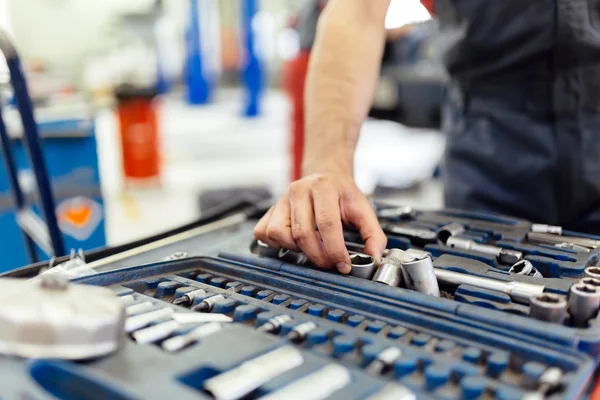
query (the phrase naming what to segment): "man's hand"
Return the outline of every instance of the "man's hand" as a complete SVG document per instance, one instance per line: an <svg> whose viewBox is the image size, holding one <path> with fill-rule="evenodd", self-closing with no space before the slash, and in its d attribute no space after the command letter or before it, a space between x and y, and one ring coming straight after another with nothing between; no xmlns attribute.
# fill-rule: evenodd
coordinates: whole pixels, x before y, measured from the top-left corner
<svg viewBox="0 0 600 400"><path fill-rule="evenodd" d="M303 251L319 268L329 268L335 266L340 273L347 274L351 271L349 254L346 248L343 233L343 224L358 229L365 243L365 252L379 260L386 245L387 239L380 226L372 206L356 185L349 174L335 174L317 174L308 176L291 184L288 190L258 223L254 230L255 237L274 248L281 247L294 251Z"/></svg>

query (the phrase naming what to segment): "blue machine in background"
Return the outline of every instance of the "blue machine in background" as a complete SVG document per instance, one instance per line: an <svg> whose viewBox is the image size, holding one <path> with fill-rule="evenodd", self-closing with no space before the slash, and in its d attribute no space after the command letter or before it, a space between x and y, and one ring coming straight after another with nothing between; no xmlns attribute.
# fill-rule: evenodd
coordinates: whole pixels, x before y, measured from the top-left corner
<svg viewBox="0 0 600 400"><path fill-rule="evenodd" d="M202 24L207 18L202 17L200 13L209 11L207 7L202 7L201 0L191 0L188 25L186 33L186 52L185 69L186 99L189 104L194 105L206 104L211 101L216 83L212 71L207 67L208 63L209 50L203 47L204 36L208 32ZM259 9L259 0L240 0L241 24L240 28L241 46L241 56L240 75L241 85L244 89L243 100L243 115L247 117L253 117L260 114L260 100L265 86L265 74L264 67L257 49L257 43L255 18Z"/></svg>
<svg viewBox="0 0 600 400"><path fill-rule="evenodd" d="M0 138L2 146L2 164L0 168L0 239L4 252L0 271L5 271L32 262L66 254L67 248L88 249L105 245L104 226L104 216L100 188L93 119L89 118L79 118L67 120L51 119L38 125L35 120L31 101L19 58L6 33L0 30L0 49L6 58L22 127L22 135L14 131L6 124L0 107ZM42 142L45 148L45 155L42 151ZM15 140L20 135L23 140ZM50 186L50 178L55 185Z"/></svg>
<svg viewBox="0 0 600 400"><path fill-rule="evenodd" d="M256 37L253 26L253 22L258 10L258 0L242 0L242 29L243 33L242 38L244 51L242 61L242 81L246 89L246 93L244 115L248 117L253 117L260 114L259 104L263 89L264 83L264 75L262 65L257 53L256 44Z"/></svg>
<svg viewBox="0 0 600 400"><path fill-rule="evenodd" d="M207 104L211 99L212 86L205 73L200 35L201 35L199 16L200 9L199 4L199 0L190 0L189 25L186 34L186 45L187 51L185 68L186 90L187 88L186 99L191 105Z"/></svg>

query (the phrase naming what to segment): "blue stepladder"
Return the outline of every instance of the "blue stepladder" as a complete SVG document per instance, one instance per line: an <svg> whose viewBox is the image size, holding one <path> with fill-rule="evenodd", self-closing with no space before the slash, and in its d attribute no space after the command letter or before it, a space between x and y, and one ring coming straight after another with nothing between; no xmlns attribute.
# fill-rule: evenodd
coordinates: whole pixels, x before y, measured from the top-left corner
<svg viewBox="0 0 600 400"><path fill-rule="evenodd" d="M35 121L33 107L28 91L26 81L17 52L9 36L4 30L0 29L0 50L6 59L10 78L10 82L14 92L14 98L19 111L23 128L23 142L35 177L40 209L46 222L42 221L28 204L23 191L19 183L17 167L10 139L2 115L0 102L0 142L13 194L16 210L17 222L24 236L25 248L32 263L38 261L36 245L49 255L59 257L66 254L62 236L55 211L55 203L43 153L37 125Z"/></svg>
<svg viewBox="0 0 600 400"><path fill-rule="evenodd" d="M256 37L253 22L258 10L259 4L259 0L241 0L242 10L242 36L244 53L242 57L242 80L246 90L246 94L244 115L248 117L253 117L260 114L260 99L263 89L264 84L263 67L256 48Z"/></svg>

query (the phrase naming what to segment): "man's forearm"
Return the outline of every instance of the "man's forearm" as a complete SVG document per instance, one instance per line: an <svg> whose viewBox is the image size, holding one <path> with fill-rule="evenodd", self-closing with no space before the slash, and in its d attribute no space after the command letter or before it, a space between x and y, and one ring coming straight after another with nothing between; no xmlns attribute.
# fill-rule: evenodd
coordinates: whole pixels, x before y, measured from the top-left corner
<svg viewBox="0 0 600 400"><path fill-rule="evenodd" d="M305 91L306 129L305 147L303 171L305 175L321 172L336 172L353 174L353 158L361 126L367 114L377 82L386 33L384 23L390 0L330 0L319 22L316 41L313 47Z"/></svg>

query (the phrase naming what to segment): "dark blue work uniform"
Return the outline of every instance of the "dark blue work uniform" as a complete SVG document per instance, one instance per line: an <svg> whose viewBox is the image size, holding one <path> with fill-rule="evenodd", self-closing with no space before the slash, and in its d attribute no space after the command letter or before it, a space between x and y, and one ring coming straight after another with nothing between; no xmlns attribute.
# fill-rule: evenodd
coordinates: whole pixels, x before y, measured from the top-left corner
<svg viewBox="0 0 600 400"><path fill-rule="evenodd" d="M447 206L500 212L581 231L600 233L600 0L436 0L435 8L440 24L442 45L446 64L452 78L447 105L444 111L444 126L448 139L443 172L445 181Z"/></svg>

